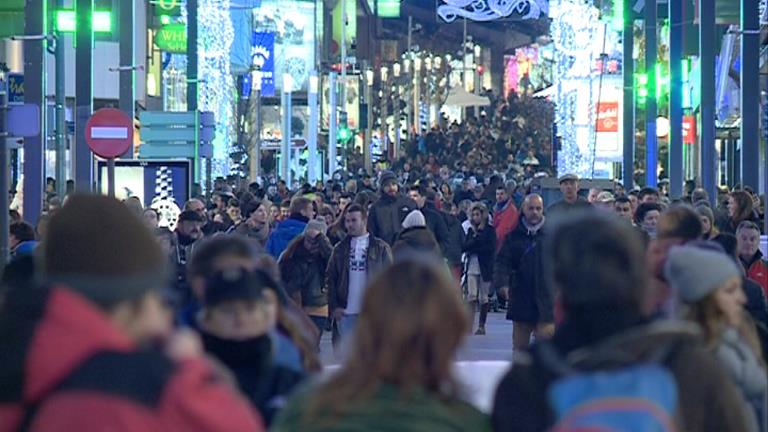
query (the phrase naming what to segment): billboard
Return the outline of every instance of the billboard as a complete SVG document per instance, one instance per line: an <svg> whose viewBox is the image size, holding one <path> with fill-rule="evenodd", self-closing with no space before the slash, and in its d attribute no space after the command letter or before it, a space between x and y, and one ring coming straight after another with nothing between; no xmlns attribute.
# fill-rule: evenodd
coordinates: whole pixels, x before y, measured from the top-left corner
<svg viewBox="0 0 768 432"><path fill-rule="evenodd" d="M315 2L298 0L263 0L260 7L253 9L253 28L255 32L267 33L274 33L274 75L277 79L273 80L276 91L282 91L282 77L284 73L289 73L293 79L293 91L306 91L308 86L308 76L315 62Z"/></svg>
<svg viewBox="0 0 768 432"><path fill-rule="evenodd" d="M190 161L186 160L115 160L115 198L122 200L134 196L140 199L145 208L151 207L158 211L160 226L174 229L181 208L190 197L191 191L191 172ZM107 162L99 159L97 172L99 188L102 194L107 194Z"/></svg>

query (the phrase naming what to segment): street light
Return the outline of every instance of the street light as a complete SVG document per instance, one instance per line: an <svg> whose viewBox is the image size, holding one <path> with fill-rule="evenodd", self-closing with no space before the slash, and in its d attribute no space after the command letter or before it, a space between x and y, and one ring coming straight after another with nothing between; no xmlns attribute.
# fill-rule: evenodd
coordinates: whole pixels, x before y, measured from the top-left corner
<svg viewBox="0 0 768 432"><path fill-rule="evenodd" d="M393 74L395 78L399 78L401 71L401 66L399 63L395 63L394 65L393 63Z"/></svg>
<svg viewBox="0 0 768 432"><path fill-rule="evenodd" d="M374 77L374 73L372 69L369 69L365 71L366 77L366 81L368 86L372 86L373 85Z"/></svg>
<svg viewBox="0 0 768 432"><path fill-rule="evenodd" d="M388 79L388 70L387 66L382 66L380 71L381 73L381 80L382 82L386 82Z"/></svg>

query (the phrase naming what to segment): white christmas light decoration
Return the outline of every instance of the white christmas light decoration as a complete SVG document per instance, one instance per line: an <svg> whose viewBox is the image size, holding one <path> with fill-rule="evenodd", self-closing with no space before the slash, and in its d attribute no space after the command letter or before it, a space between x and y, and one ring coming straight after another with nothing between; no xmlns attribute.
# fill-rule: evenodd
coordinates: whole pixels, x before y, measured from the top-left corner
<svg viewBox="0 0 768 432"><path fill-rule="evenodd" d="M491 21L508 17L513 14L522 15L520 19L538 19L542 14L546 15L549 9L548 0L443 0L441 5L438 6L437 12L440 17L447 22L452 22L460 17L469 19L475 21Z"/></svg>
<svg viewBox="0 0 768 432"><path fill-rule="evenodd" d="M212 167L213 176L224 176L229 173L230 155L232 148L232 135L234 83L230 69L230 50L235 37L230 12L230 0L200 0L198 12L199 19L198 54L200 83L198 92L199 110L204 111L210 111L214 112L216 124L216 135L214 141L214 151Z"/></svg>

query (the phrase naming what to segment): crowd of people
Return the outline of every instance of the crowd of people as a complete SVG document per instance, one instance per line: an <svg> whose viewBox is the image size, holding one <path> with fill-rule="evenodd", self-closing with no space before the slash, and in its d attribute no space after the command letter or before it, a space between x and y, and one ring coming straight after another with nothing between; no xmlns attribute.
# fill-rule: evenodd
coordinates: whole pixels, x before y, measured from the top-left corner
<svg viewBox="0 0 768 432"><path fill-rule="evenodd" d="M449 172L428 161L424 165L291 188L283 182L239 184L217 179L211 198L190 198L172 224L133 197L122 202L102 196L73 195L49 208L36 227L16 219L11 226L12 259L3 272L0 309L0 430L271 430L282 431L377 430L544 431L634 423L700 431L763 431L767 429L768 265L760 252L761 202L751 190L738 189L713 199L695 187L684 197L670 201L664 188L589 190L582 197L579 177L569 174L559 177L560 200L547 202L532 183L521 184L494 169L486 179L475 166L455 184ZM511 367L499 384L490 416L471 406L452 370L457 351L468 337L484 337L489 313L500 308L513 323L510 343ZM343 365L326 378L318 354L326 331ZM653 403L617 412L610 407L626 397Z"/></svg>

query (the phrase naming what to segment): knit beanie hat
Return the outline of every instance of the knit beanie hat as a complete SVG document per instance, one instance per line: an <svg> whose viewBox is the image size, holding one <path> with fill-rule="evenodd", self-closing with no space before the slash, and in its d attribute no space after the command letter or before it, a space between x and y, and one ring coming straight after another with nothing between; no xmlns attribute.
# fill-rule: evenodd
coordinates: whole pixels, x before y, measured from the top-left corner
<svg viewBox="0 0 768 432"><path fill-rule="evenodd" d="M717 289L728 280L734 277L741 277L741 273L734 262L722 253L689 246L673 247L669 253L664 268L664 276L670 285L684 302L691 303L698 302Z"/></svg>
<svg viewBox="0 0 768 432"><path fill-rule="evenodd" d="M422 212L418 210L413 210L405 218L402 223L402 227L405 229L413 227L426 227L426 221L424 216Z"/></svg>
<svg viewBox="0 0 768 432"><path fill-rule="evenodd" d="M123 301L141 298L148 291L164 287L167 282L166 263L168 258L164 256L158 243L145 225L119 201L105 196L89 195L75 195L68 198L67 202L50 220L46 237L42 245L42 266L44 276L49 283L61 283L102 307L108 308Z"/></svg>
<svg viewBox="0 0 768 432"><path fill-rule="evenodd" d="M206 280L204 298L204 303L206 307L211 307L228 301L241 300L252 300L257 301L263 299L265 290L268 283L264 277L262 272L249 272L240 268L222 271L216 273Z"/></svg>
<svg viewBox="0 0 768 432"><path fill-rule="evenodd" d="M397 182L397 178L393 172L388 170L385 170L381 172L379 180L380 187L382 188L386 185L391 182Z"/></svg>
<svg viewBox="0 0 768 432"><path fill-rule="evenodd" d="M324 219L317 218L309 221L306 226L304 232L311 229L318 231L325 235L327 231L327 225Z"/></svg>
<svg viewBox="0 0 768 432"><path fill-rule="evenodd" d="M714 224L714 214L711 208L705 205L697 205L695 209L700 216L705 216L709 220L710 224Z"/></svg>

